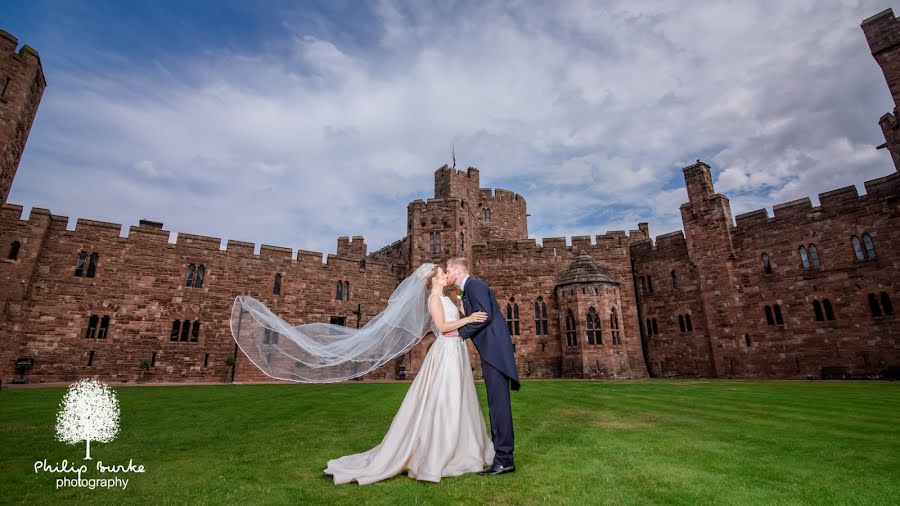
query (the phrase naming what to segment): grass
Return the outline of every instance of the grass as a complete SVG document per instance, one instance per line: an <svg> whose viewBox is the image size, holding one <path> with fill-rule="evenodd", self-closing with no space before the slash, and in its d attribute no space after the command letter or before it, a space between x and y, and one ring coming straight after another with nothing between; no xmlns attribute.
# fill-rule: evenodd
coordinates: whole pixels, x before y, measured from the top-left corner
<svg viewBox="0 0 900 506"><path fill-rule="evenodd" d="M94 464L127 464L129 459L146 467L145 474L118 474L129 479L127 489L55 488L55 474L32 472L35 460L83 462L84 444L70 447L54 440L55 415L65 389L7 389L0 392L0 503L185 504L660 504L895 504L900 494L900 384L881 382L680 381L653 380L601 382L565 381L527 381L513 396L517 473L495 477L471 475L445 479L439 484L419 482L402 475L372 485L335 485L321 473L328 459L369 449L380 442L409 384L242 385L117 388L122 413L120 434L112 443L91 445L93 460L85 477L98 477ZM484 386L478 383L479 397L485 405Z"/></svg>

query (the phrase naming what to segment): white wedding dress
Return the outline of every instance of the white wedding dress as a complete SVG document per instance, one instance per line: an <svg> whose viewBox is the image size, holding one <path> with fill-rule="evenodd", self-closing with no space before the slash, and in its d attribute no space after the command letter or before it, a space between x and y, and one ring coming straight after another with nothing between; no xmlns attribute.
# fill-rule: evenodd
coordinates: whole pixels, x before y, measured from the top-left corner
<svg viewBox="0 0 900 506"><path fill-rule="evenodd" d="M476 393L468 352L464 340L457 336L445 336L431 326L436 337L388 430L381 443L368 451L329 460L324 474L333 476L335 485L356 481L361 485L372 483L406 472L409 477L424 481L439 482L441 478L479 471L492 462L495 454ZM458 307L447 296L441 296L446 322L459 320Z"/></svg>

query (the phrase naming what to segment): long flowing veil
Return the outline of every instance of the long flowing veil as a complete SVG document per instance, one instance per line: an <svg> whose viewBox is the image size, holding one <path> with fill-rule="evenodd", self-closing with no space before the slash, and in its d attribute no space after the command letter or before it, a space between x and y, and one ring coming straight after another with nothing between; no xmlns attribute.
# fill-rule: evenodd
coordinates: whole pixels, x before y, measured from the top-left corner
<svg viewBox="0 0 900 506"><path fill-rule="evenodd" d="M407 352L430 331L432 321L427 308L427 291L423 280L435 265L427 262L401 282L390 297L386 308L361 328L357 329L327 323L311 323L292 326L276 315L262 303L250 296L240 295L236 297L231 314L231 332L238 346L251 362L270 378L306 383L324 383L337 382L361 376L381 366L393 358Z"/></svg>

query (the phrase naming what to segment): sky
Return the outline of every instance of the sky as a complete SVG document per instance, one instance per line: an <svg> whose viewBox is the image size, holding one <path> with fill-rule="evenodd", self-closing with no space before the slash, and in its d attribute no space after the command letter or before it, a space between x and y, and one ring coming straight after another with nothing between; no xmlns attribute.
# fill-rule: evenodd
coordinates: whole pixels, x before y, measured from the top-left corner
<svg viewBox="0 0 900 506"><path fill-rule="evenodd" d="M456 154L457 168L478 167L483 187L505 188L524 195L529 215L529 238L593 235L649 223L652 236L682 229L679 206L687 200L681 168L701 158L712 166L716 190L730 197L733 215L803 198L852 184L864 195L863 182L894 172L877 120L894 108L881 71L868 51L860 21L898 3L869 1L560 1L322 2L178 1L51 1L4 2L0 10L0 26L39 52L48 82L8 202L70 216L70 230L78 217L124 224L123 235L142 218L165 223L165 230L187 233L333 253L338 235L364 235L370 252L405 236L407 203L433 196L433 172Z"/></svg>

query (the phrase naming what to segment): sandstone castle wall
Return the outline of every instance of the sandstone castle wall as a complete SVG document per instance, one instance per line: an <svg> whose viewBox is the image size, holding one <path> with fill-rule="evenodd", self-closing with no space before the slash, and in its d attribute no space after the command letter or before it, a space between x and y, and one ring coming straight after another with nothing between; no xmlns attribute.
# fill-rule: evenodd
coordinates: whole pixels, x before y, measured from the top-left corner
<svg viewBox="0 0 900 506"><path fill-rule="evenodd" d="M68 381L93 376L109 381L225 381L231 371L225 360L236 356L235 381L267 380L236 348L228 327L233 302L240 293L257 297L290 323L331 322L360 327L381 311L397 284L417 266L462 255L495 292L511 328L520 377L639 378L650 376L777 378L895 376L900 365L897 316L900 231L900 138L896 109L879 119L895 172L865 184L864 196L850 186L820 194L818 207L807 198L774 206L774 217L763 209L733 217L728 197L715 192L711 168L700 160L682 170L689 201L680 207L684 230L651 238L647 224L594 236L528 238L526 198L508 190L480 188L480 170L439 167L434 174L434 198L412 201L407 207L407 235L371 253L362 236L339 236L334 255L183 233L173 234L159 223L143 220L123 233L123 225L84 219L71 220L36 207L24 218L23 207L6 202L45 84L38 54L26 45L16 53L17 39L0 30L0 340L0 381L9 382L21 374L16 359L33 357L36 366L25 373L30 382ZM865 20L861 26L895 100L900 94L900 25L890 9ZM367 378L414 377L433 338L428 336L409 353L388 363ZM852 238L869 238L875 251L857 251ZM575 266L595 275L562 282ZM597 341L588 339L588 319L597 314ZM477 353L469 343L475 374L481 376ZM152 360L151 368L142 374L140 361Z"/></svg>

